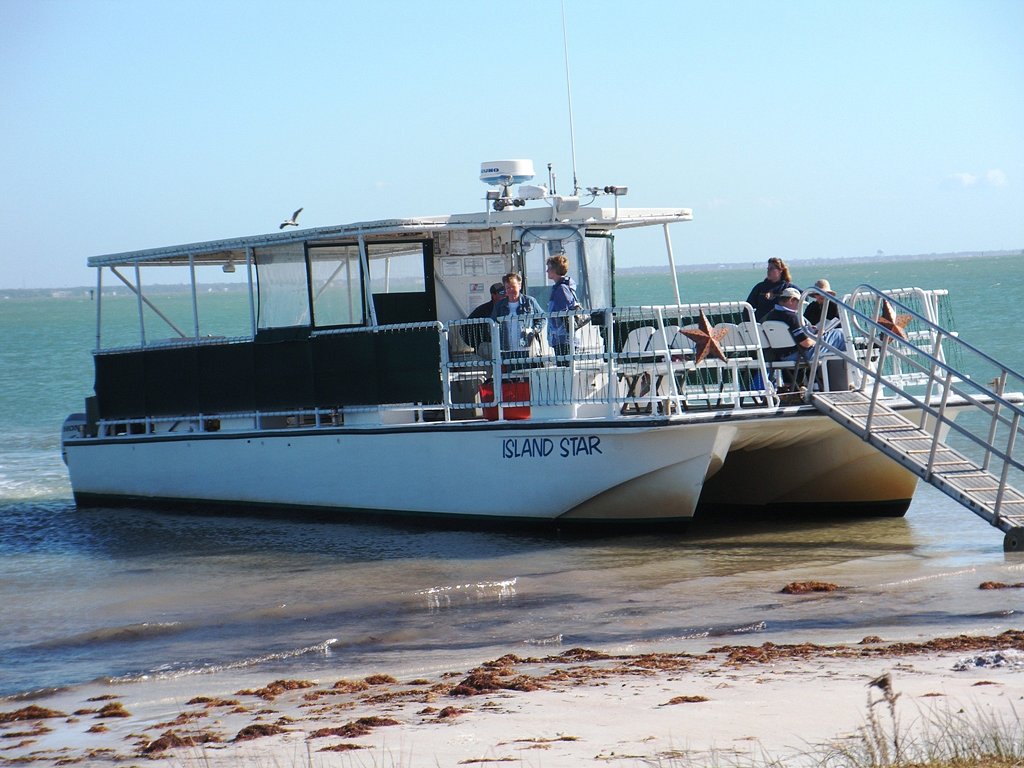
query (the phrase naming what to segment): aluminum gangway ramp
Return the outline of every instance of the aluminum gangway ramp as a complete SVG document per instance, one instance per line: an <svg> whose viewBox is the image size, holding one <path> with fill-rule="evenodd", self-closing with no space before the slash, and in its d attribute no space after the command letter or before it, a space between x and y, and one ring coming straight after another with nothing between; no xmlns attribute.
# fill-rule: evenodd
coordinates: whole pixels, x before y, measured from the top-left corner
<svg viewBox="0 0 1024 768"><path fill-rule="evenodd" d="M905 416L881 403L872 404L868 396L858 391L815 393L812 399L817 408L893 459L1013 538L1024 532L1024 493L1009 485L1002 479L918 426ZM1006 541L1006 548L1012 551L1024 548L1024 541Z"/></svg>
<svg viewBox="0 0 1024 768"><path fill-rule="evenodd" d="M806 397L816 408L1004 533L1005 551L1024 551L1024 491L1024 459L1017 445L1024 446L1024 377L937 324L937 313L917 308L871 286L861 286L839 305L849 352L829 344L825 334L819 335L811 375L816 376L818 369L841 361L857 385L838 391L811 391Z"/></svg>

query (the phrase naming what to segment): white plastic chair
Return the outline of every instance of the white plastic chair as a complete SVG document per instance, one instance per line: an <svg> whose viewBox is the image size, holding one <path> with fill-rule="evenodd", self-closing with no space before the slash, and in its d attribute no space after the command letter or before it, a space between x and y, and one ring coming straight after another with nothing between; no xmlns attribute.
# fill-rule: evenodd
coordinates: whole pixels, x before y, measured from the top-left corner
<svg viewBox="0 0 1024 768"><path fill-rule="evenodd" d="M793 348L798 346L785 322L777 320L761 322L761 328L770 349L776 354L780 354L784 352L791 352ZM802 369L809 369L807 361L803 359L795 360L776 360L771 362L770 367L774 371L792 370L794 382L798 381L798 372Z"/></svg>

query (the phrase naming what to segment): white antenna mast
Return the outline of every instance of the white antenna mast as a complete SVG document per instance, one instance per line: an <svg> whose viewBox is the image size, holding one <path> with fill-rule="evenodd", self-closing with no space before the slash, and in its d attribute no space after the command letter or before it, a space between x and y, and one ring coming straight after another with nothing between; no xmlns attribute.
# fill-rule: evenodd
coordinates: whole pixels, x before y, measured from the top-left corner
<svg viewBox="0 0 1024 768"><path fill-rule="evenodd" d="M573 195L577 195L579 191L579 187L577 179L575 147L572 102L568 49L567 40L565 10L565 5L564 0L561 1L561 9L563 32L563 48L565 64L568 104L568 109L572 163L573 181Z"/></svg>

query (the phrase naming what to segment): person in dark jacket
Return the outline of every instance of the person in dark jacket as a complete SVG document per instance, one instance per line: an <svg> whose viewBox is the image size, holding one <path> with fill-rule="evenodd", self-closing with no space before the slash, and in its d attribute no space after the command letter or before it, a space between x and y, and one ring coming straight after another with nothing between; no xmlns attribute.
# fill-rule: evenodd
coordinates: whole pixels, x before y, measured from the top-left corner
<svg viewBox="0 0 1024 768"><path fill-rule="evenodd" d="M804 311L804 316L809 323L817 327L821 327L822 316L822 312L826 302L825 298L819 295L815 295L813 300L808 304ZM815 282L815 287L832 297L836 295L827 279L820 279ZM833 302L829 301L825 319L828 320L834 319L839 317L839 310L838 305Z"/></svg>
<svg viewBox="0 0 1024 768"><path fill-rule="evenodd" d="M547 259L547 276L555 283L552 287L547 309L548 313L563 312L571 310L579 304L573 279L568 276L568 260L562 253ZM548 325L548 338L560 365L568 365L568 361L563 359L573 352L577 342L574 316L568 315L560 318L552 318Z"/></svg>
<svg viewBox="0 0 1024 768"><path fill-rule="evenodd" d="M474 347L481 355L489 356L490 338L489 330L485 324L475 324L462 326L461 333L464 340L469 346ZM479 305L468 315L468 319L480 319L491 318L495 305L504 295L504 284L496 282L490 286L490 300Z"/></svg>
<svg viewBox="0 0 1024 768"><path fill-rule="evenodd" d="M792 283L792 279L789 269L782 259L775 257L768 259L766 274L766 279L755 285L750 292L747 301L753 308L756 321L760 322L776 305L776 301L780 294L787 288L798 288Z"/></svg>

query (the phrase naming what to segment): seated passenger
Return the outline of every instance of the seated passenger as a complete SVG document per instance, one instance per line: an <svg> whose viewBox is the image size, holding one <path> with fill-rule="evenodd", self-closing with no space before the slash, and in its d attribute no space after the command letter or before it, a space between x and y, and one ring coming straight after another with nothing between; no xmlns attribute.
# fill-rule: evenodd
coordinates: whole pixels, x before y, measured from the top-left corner
<svg viewBox="0 0 1024 768"><path fill-rule="evenodd" d="M793 346L788 348L772 350L773 361L791 361L808 359L815 344L814 340L809 337L803 328L798 310L801 292L793 287L786 287L780 294L773 309L763 317L763 322L780 321L786 324L793 339Z"/></svg>
<svg viewBox="0 0 1024 768"><path fill-rule="evenodd" d="M801 291L791 287L782 291L775 308L764 317L764 322L779 320L786 324L795 344L790 348L771 350L771 362L810 360L817 342L807 334L798 311L800 302ZM845 351L846 346L841 327L837 326L824 333L822 339L835 348Z"/></svg>
<svg viewBox="0 0 1024 768"><path fill-rule="evenodd" d="M788 288L795 288L788 267L782 259L775 257L768 259L766 274L766 279L755 285L748 296L747 301L753 308L756 322L761 322L776 304L776 300L782 291Z"/></svg>
<svg viewBox="0 0 1024 768"><path fill-rule="evenodd" d="M820 295L815 295L804 311L804 316L809 323L817 327L821 326L822 314L823 308L826 303L826 299ZM815 287L821 291L831 296L836 296L827 279L820 279L815 282ZM837 319L839 316L839 310L838 305L833 302L829 301L825 320Z"/></svg>

